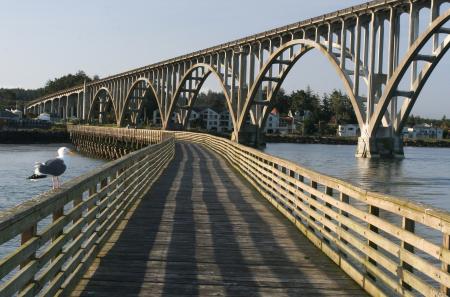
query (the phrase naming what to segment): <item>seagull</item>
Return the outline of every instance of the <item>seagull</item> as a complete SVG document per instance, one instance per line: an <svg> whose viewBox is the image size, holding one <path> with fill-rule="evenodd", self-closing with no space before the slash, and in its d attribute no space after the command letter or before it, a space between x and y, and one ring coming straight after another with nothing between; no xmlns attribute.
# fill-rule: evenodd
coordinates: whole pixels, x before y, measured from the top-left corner
<svg viewBox="0 0 450 297"><path fill-rule="evenodd" d="M35 170L33 175L28 178L29 179L34 180L47 177L48 174L52 176L53 189L57 189L61 187L60 186L59 176L63 174L66 170L66 166L64 162L64 155L73 153L66 147L62 147L57 150L58 157L48 160L44 163L37 162L35 165Z"/></svg>

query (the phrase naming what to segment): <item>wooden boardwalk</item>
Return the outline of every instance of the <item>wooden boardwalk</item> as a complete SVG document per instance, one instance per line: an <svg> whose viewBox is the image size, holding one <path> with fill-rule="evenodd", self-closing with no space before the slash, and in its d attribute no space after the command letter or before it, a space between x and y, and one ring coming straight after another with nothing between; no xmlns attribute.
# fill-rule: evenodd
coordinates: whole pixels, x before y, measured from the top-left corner
<svg viewBox="0 0 450 297"><path fill-rule="evenodd" d="M221 158L198 145L181 143L177 145L175 158L144 199L136 204L103 248L74 291L72 296L268 296L366 296L365 292L341 270L307 240L293 225L280 214Z"/></svg>

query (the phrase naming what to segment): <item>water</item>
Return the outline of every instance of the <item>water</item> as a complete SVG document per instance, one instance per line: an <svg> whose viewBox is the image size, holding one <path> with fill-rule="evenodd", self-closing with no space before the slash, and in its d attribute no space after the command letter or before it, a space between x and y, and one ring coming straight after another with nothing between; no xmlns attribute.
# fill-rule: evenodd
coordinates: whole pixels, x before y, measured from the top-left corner
<svg viewBox="0 0 450 297"><path fill-rule="evenodd" d="M377 160L354 158L356 146L340 145L300 144L270 144L263 150L267 153L286 159L318 172L344 180L368 190L380 192L417 201L443 209L450 210L450 148L427 148L405 147L405 160Z"/></svg>
<svg viewBox="0 0 450 297"><path fill-rule="evenodd" d="M0 144L0 210L12 207L52 188L52 184L51 177L34 181L26 179L33 174L35 162L44 162L49 159L56 157L56 152L59 147L64 146L71 147L71 144L49 144L27 145L18 145ZM60 179L63 182L87 172L104 163L106 161L88 158L77 154L66 157L65 161L67 169Z"/></svg>

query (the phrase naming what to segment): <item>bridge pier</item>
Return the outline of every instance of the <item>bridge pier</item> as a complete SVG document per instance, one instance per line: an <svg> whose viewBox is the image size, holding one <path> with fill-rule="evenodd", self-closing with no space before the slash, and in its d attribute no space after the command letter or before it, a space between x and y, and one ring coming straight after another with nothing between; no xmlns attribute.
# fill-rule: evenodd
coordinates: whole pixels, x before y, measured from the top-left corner
<svg viewBox="0 0 450 297"><path fill-rule="evenodd" d="M359 158L404 158L403 141L401 136L391 133L387 133L390 131L389 127L381 128L381 129L377 135L373 137L367 136L362 136L358 138L358 143L356 152L355 156Z"/></svg>
<svg viewBox="0 0 450 297"><path fill-rule="evenodd" d="M248 146L258 148L267 146L266 145L264 134L260 128L256 125L250 124L244 126L244 128L237 132L236 131L233 133L232 140L241 144Z"/></svg>

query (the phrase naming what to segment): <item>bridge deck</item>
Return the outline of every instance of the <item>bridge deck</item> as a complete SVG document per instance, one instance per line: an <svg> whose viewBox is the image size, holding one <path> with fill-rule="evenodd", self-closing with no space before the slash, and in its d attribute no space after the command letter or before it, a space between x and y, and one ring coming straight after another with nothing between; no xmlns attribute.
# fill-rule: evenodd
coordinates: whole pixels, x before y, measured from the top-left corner
<svg viewBox="0 0 450 297"><path fill-rule="evenodd" d="M177 144L175 159L145 198L136 204L118 229L109 240L73 292L73 296L224 296L366 296L362 289L317 249L248 184L220 157L198 145L190 144Z"/></svg>

